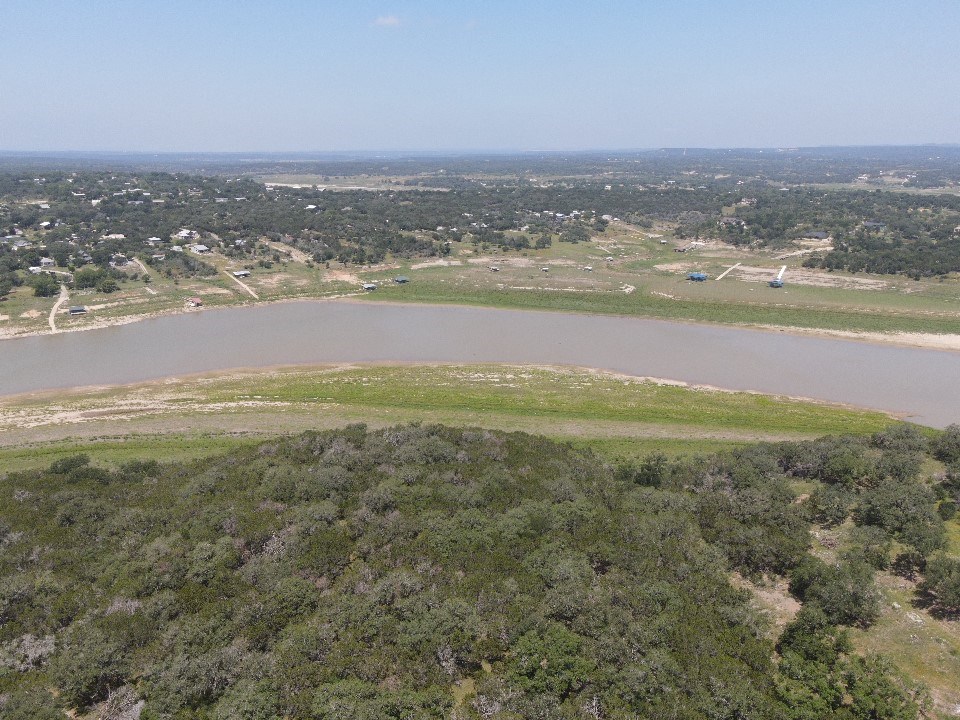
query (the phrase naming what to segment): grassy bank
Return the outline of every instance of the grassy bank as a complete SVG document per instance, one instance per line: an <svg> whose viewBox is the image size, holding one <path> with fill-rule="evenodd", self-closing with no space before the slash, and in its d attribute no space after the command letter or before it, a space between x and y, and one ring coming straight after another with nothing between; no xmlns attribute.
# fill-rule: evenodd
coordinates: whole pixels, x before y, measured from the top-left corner
<svg viewBox="0 0 960 720"><path fill-rule="evenodd" d="M640 316L670 320L684 320L741 325L767 325L813 329L871 332L898 332L960 334L960 317L934 312L909 312L903 309L890 308L869 312L859 307L809 307L715 299L708 296L698 299L654 295L642 286L631 292L583 292L576 290L562 290L494 288L439 280L427 277L403 286L384 284L376 293L367 297L378 300L486 306L516 309L531 309Z"/></svg>
<svg viewBox="0 0 960 720"><path fill-rule="evenodd" d="M435 366L294 368L155 382L133 386L21 397L0 401L0 453L0 462L7 470L47 462L94 445L108 451L97 455L119 463L130 457L183 458L211 454L263 436L363 422L375 427L413 421L443 423L539 433L587 447L610 457L636 457L655 451L684 456L759 440L798 439L838 433L866 434L878 431L895 420L884 414L789 399L671 385L579 369L488 366Z"/></svg>

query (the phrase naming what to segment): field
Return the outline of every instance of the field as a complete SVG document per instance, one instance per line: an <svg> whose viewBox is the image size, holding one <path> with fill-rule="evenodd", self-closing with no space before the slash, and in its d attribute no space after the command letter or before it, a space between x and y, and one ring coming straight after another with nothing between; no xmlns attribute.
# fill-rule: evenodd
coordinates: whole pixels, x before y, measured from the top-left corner
<svg viewBox="0 0 960 720"><path fill-rule="evenodd" d="M5 470L98 446L118 460L146 455L162 458L197 456L270 435L363 422L375 428L410 421L529 431L572 442L612 457L637 457L655 451L678 455L706 452L759 440L802 439L833 433L872 434L895 421L884 414L765 396L686 387L578 369L495 366L345 367L279 369L275 371L167 380L128 387L44 393L0 400L0 461Z"/></svg>
<svg viewBox="0 0 960 720"><path fill-rule="evenodd" d="M614 223L603 236L578 244L554 242L552 247L540 251L496 253L471 246L459 246L450 257L433 263L415 262L401 267L412 281L400 287L388 282L397 270L371 272L365 276L381 283L376 299L487 305L607 313L735 324L865 332L957 334L960 330L960 279L914 281L890 276L850 275L802 268L803 254L782 258L786 251L744 251L713 242L679 254L673 250L682 243L666 235L666 228L649 233L622 223ZM767 285L783 265L787 266L782 290ZM701 283L687 281L688 272L705 272L710 279ZM739 262L721 281L714 279Z"/></svg>
<svg viewBox="0 0 960 720"><path fill-rule="evenodd" d="M869 338L956 348L958 340L930 335L960 335L960 276L917 281L895 276L869 276L802 268L806 250L748 251L709 241L678 254L674 249L687 243L673 238L667 225L646 231L624 223L612 223L605 233L577 244L553 240L552 247L511 252L466 242L451 243L449 255L438 258L394 259L372 266L313 263L306 255L279 242L268 243L276 254L268 266L254 265L250 276L239 282L230 274L243 266L215 251L202 257L219 271L215 276L177 281L154 274L147 285L132 263L120 290L107 296L92 290L74 291L55 318L57 330L83 329L188 309L187 298L199 297L205 307L362 294L361 283L372 282L379 286L370 298L391 301L464 304L642 316L670 319L844 333L875 333ZM22 286L0 305L0 337L48 331L48 316L57 298L34 298L30 289ZM767 284L785 264L785 288L773 289ZM88 314L70 318L66 308L73 303L87 305ZM694 271L708 274L707 282L689 282L687 274ZM398 286L392 279L403 273L411 282Z"/></svg>

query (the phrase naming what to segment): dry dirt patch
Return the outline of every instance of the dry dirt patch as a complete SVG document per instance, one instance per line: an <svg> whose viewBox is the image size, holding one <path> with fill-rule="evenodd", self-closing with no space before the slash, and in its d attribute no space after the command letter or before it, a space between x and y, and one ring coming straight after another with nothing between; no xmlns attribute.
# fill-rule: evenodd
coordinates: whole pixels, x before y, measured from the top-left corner
<svg viewBox="0 0 960 720"><path fill-rule="evenodd" d="M788 269L784 276L784 283L820 287L866 290L881 290L888 287L888 283L881 280L837 275L824 272L817 272L808 270ZM765 268L742 265L731 272L739 281L765 283L776 277L779 272L780 267Z"/></svg>
<svg viewBox="0 0 960 720"><path fill-rule="evenodd" d="M674 262L670 263L658 264L653 267L658 270L670 272L681 271L688 271L694 267L694 263L684 262Z"/></svg>
<svg viewBox="0 0 960 720"><path fill-rule="evenodd" d="M450 260L441 258L417 263L411 265L411 270L415 270L433 267L437 267L458 266L462 264L459 260Z"/></svg>
<svg viewBox="0 0 960 720"><path fill-rule="evenodd" d="M362 282L358 275L344 270L329 270L326 274L324 279L331 281L341 282L353 284L361 284Z"/></svg>

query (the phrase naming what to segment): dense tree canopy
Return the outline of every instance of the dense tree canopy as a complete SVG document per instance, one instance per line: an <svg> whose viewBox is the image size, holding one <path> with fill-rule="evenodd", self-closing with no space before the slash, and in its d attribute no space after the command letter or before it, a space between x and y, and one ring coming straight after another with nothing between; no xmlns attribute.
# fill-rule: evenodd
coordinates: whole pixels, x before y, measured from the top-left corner
<svg viewBox="0 0 960 720"><path fill-rule="evenodd" d="M842 445L872 468L911 437L758 446L709 458L675 462L653 455L638 466L608 467L593 456L528 435L414 426L371 432L356 425L340 431L306 434L187 464L130 463L110 471L84 455L61 459L42 471L10 473L0 480L0 705L6 718L56 717L56 707L97 708L103 714L142 706L142 717L279 718L515 718L519 717L916 718L917 701L881 661L854 657L838 625L868 623L876 613L871 569L856 557L834 566L808 555L806 511L787 487L784 472L819 472L815 458L839 456ZM746 593L729 583L732 569L748 574L787 573L805 609L774 648ZM947 605L955 572L932 562L928 589Z"/></svg>

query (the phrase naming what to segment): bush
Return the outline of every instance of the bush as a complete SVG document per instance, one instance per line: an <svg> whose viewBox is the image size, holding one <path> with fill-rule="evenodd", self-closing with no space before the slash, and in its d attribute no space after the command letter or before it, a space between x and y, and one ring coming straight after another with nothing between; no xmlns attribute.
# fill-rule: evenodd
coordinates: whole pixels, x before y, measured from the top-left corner
<svg viewBox="0 0 960 720"><path fill-rule="evenodd" d="M884 570L890 567L890 554L892 547L892 541L889 535L880 528L869 526L855 528L852 536L853 546L848 553L850 559L861 560L877 570Z"/></svg>
<svg viewBox="0 0 960 720"><path fill-rule="evenodd" d="M938 609L950 613L960 613L960 560L943 555L937 555L928 562L924 573L924 577L920 585L920 589L932 596Z"/></svg>
<svg viewBox="0 0 960 720"><path fill-rule="evenodd" d="M92 625L86 624L78 625L74 624L64 638L65 648L58 653L52 665L52 673L62 693L62 701L73 707L86 707L94 702L105 699L110 688L122 685L128 669L124 642L118 638L111 637Z"/></svg>
<svg viewBox="0 0 960 720"><path fill-rule="evenodd" d="M937 509L938 514L942 520L947 521L951 520L957 514L957 506L956 501L948 500L942 502Z"/></svg>
<svg viewBox="0 0 960 720"><path fill-rule="evenodd" d="M832 624L868 626L879 616L879 595L874 585L872 568L861 562L842 562L836 565L829 565L812 556L806 556L790 574L790 592L805 602L820 608Z"/></svg>
<svg viewBox="0 0 960 720"><path fill-rule="evenodd" d="M854 498L853 494L843 486L835 485L819 486L811 495L806 504L809 511L809 516L811 520L828 527L838 525L844 522L849 514L849 510Z"/></svg>
<svg viewBox="0 0 960 720"><path fill-rule="evenodd" d="M898 554L894 559L891 568L895 574L908 579L913 579L926 568L926 560L923 554L915 550L908 550Z"/></svg>
<svg viewBox="0 0 960 720"><path fill-rule="evenodd" d="M954 424L949 426L931 442L932 455L943 462L948 464L960 462L960 425Z"/></svg>
<svg viewBox="0 0 960 720"><path fill-rule="evenodd" d="M90 463L90 458L85 454L79 454L67 457L56 461L51 464L48 471L53 474L67 474L74 470L85 466Z"/></svg>
<svg viewBox="0 0 960 720"><path fill-rule="evenodd" d="M930 490L916 482L911 481L903 482L888 479L862 493L860 501L854 513L857 524L878 526L905 543L912 546L924 556L944 546L945 532L942 521L934 510L934 497Z"/></svg>

